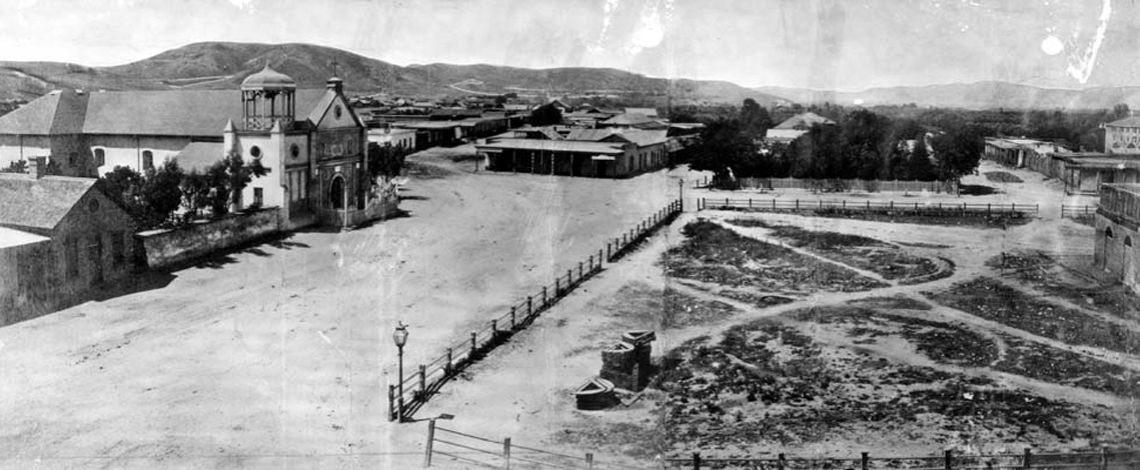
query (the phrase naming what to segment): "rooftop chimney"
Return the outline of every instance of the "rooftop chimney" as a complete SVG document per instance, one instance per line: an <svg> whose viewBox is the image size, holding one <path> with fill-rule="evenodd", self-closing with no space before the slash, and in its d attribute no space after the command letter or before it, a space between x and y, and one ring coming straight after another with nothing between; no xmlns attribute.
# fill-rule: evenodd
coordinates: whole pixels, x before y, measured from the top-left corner
<svg viewBox="0 0 1140 470"><path fill-rule="evenodd" d="M39 179L46 175L47 166L46 157L42 156L34 157L29 158L27 169L28 173L35 179Z"/></svg>

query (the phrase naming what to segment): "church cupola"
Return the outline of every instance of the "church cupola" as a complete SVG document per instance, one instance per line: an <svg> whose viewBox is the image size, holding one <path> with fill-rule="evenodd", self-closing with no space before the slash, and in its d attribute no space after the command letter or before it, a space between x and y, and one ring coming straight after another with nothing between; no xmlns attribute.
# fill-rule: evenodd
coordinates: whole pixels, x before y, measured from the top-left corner
<svg viewBox="0 0 1140 470"><path fill-rule="evenodd" d="M263 70L247 77L241 84L241 88L243 108L243 128L247 130L270 130L276 123L280 123L284 127L292 123L295 117L295 102L296 82L290 77L274 70L267 63Z"/></svg>
<svg viewBox="0 0 1140 470"><path fill-rule="evenodd" d="M333 76L327 80L327 84L326 85L328 89L334 91L338 94L343 94L343 80L335 76Z"/></svg>

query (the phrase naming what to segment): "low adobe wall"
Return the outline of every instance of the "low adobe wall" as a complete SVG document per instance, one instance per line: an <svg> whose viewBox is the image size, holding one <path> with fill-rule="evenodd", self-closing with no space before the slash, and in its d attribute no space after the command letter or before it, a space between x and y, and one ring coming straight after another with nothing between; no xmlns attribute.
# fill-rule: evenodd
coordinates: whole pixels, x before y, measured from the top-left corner
<svg viewBox="0 0 1140 470"><path fill-rule="evenodd" d="M190 261L203 256L282 231L280 211L274 208L254 212L237 214L213 221L195 222L181 228L145 231L138 234L144 249L147 266L152 269L164 268Z"/></svg>

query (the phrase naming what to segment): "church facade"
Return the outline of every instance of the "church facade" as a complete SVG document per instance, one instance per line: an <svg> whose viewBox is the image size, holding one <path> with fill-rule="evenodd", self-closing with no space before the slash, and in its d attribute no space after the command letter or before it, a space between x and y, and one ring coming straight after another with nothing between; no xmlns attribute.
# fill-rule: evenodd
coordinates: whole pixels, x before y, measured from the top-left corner
<svg viewBox="0 0 1140 470"><path fill-rule="evenodd" d="M98 177L121 165L143 172L161 165L166 158L176 160L185 171L205 169L231 154L239 154L247 164L257 160L269 173L253 179L243 192L239 209L251 206L280 209L285 229L317 223L336 226L354 225L395 212L395 195L374 193L367 166L367 131L343 94L343 81L333 76L323 89L298 89L295 80L268 67L245 78L238 90L84 92L75 90L54 91L0 118L0 166L44 156L56 171L65 176Z"/></svg>

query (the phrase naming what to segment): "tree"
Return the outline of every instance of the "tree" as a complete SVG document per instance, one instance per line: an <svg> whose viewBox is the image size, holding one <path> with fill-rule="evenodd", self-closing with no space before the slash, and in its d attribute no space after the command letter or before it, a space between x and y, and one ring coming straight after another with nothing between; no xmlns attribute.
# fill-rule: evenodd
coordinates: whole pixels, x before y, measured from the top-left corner
<svg viewBox="0 0 1140 470"><path fill-rule="evenodd" d="M763 138L767 130L772 124L771 118L767 110L759 105L753 98L746 98L743 102L740 114L740 124L743 132L748 136L755 139Z"/></svg>
<svg viewBox="0 0 1140 470"><path fill-rule="evenodd" d="M382 146L374 142L370 142L367 149L368 161L368 165L372 179L374 180L379 177L384 177L386 182L399 175L404 165L407 156L412 152L402 146L393 146L389 143Z"/></svg>
<svg viewBox="0 0 1140 470"><path fill-rule="evenodd" d="M532 126L543 126L559 124L562 122L562 114L560 109L550 104L545 104L534 109L531 114L529 121Z"/></svg>
<svg viewBox="0 0 1140 470"><path fill-rule="evenodd" d="M906 172L909 180L930 181L936 179L938 175L933 164L931 163L929 154L924 137L920 136L915 141L914 147L910 154Z"/></svg>
<svg viewBox="0 0 1140 470"><path fill-rule="evenodd" d="M203 209L210 207L211 187L210 182L206 175L196 169L192 169L191 171L185 174L179 185L179 189L181 194L181 204L184 209L187 220L193 220L199 217Z"/></svg>
<svg viewBox="0 0 1140 470"><path fill-rule="evenodd" d="M932 142L935 157L938 161L937 172L939 180L957 180L962 176L973 172L978 166L984 147L984 130L974 125L967 125L942 135L935 137Z"/></svg>
<svg viewBox="0 0 1140 470"><path fill-rule="evenodd" d="M755 164L754 160L758 157L755 142L741 131L740 123L735 120L720 119L709 123L703 132L700 142L692 148L690 156L690 168L699 171L710 171L714 173L714 178L720 182L728 181L730 173L736 176L754 176L750 170Z"/></svg>
<svg viewBox="0 0 1140 470"><path fill-rule="evenodd" d="M242 193L245 187L251 182L253 177L259 177L267 175L271 169L262 166L259 159L255 159L247 165L242 158L240 153L231 150L223 161L225 172L227 176L227 186L230 197L230 204L235 210L241 207L242 203Z"/></svg>
<svg viewBox="0 0 1140 470"><path fill-rule="evenodd" d="M159 226L169 222L171 217L180 205L182 198L180 185L185 175L183 171L174 159L166 159L158 169L147 170L141 190L141 198L145 211L146 225L151 226Z"/></svg>
<svg viewBox="0 0 1140 470"><path fill-rule="evenodd" d="M230 176L228 170L228 165L224 159L210 166L205 173L205 178L210 189L209 205L213 217L217 218L226 214L228 210L231 191L229 183Z"/></svg>
<svg viewBox="0 0 1140 470"><path fill-rule="evenodd" d="M146 217L146 210L142 202L142 188L145 183L143 175L129 167L121 166L115 166L112 170L97 180L96 185L106 196L125 209L128 214L137 222L145 225Z"/></svg>

